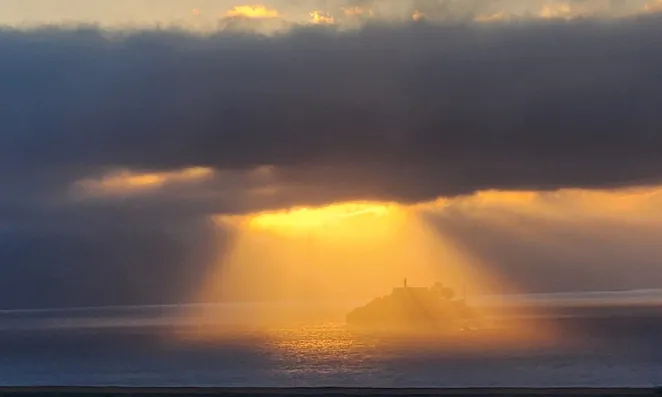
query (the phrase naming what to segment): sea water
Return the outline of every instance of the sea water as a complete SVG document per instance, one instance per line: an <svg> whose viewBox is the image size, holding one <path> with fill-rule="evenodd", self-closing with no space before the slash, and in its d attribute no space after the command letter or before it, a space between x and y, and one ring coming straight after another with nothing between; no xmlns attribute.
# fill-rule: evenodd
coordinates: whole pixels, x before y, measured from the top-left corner
<svg viewBox="0 0 662 397"><path fill-rule="evenodd" d="M567 332L568 338L548 345L528 345L524 339L519 347L500 349L477 345L472 348L454 348L453 344L440 341L406 341L351 332L341 321L315 322L263 327L224 323L228 332L221 338L201 340L173 337L171 330L180 327L181 307L154 306L148 307L94 308L34 311L8 311L0 313L0 385L73 385L289 387L300 386L389 387L548 386L652 386L662 383L662 310L658 307L647 310L612 309L591 312L567 309L558 321ZM227 305L221 312L243 311L241 306Z"/></svg>

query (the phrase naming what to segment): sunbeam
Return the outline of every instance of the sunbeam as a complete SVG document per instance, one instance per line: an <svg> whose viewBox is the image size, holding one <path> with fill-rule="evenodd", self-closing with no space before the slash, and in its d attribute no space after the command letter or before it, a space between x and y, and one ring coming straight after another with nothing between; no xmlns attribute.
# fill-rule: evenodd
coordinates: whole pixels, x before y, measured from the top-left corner
<svg viewBox="0 0 662 397"><path fill-rule="evenodd" d="M260 326L279 326L326 321L341 321L349 310L370 300L387 294L406 279L416 287L429 287L438 282L452 289L456 297L469 303L481 301L481 305L474 308L481 318L495 319L502 313L496 308L500 302L491 297L518 292L515 285L489 271L489 267L467 253L430 225L425 215L432 211L443 211L444 203L410 206L389 203L351 202L319 207L294 208L286 211L216 218L218 224L235 229L238 237L233 248L208 278L197 299L206 302L244 302L241 319L231 319ZM207 339L218 337L232 316L225 306L209 305L186 314L199 324L197 336ZM533 334L531 327L520 324L516 326L518 337Z"/></svg>

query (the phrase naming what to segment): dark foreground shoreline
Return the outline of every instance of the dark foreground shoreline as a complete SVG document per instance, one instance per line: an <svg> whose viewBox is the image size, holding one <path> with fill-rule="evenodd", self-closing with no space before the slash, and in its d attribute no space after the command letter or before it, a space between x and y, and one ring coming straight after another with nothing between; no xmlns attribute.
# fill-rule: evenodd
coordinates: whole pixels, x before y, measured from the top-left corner
<svg viewBox="0 0 662 397"><path fill-rule="evenodd" d="M382 397L395 396L432 396L436 395L469 397L474 396L484 397L491 396L605 396L662 396L662 389L658 388L396 388L391 389L385 388L254 388L168 388L151 387L147 388L125 387L0 387L0 396L33 397L59 397L88 395L97 397L102 396L114 397L119 396L153 396L160 395L179 396L240 397L281 396L327 396L331 397L360 396L378 396Z"/></svg>

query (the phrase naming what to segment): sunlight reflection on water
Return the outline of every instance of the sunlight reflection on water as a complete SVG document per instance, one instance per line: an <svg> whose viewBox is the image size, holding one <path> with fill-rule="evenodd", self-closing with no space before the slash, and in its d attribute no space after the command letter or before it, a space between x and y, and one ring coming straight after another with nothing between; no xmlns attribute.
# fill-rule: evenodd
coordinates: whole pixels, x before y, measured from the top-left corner
<svg viewBox="0 0 662 397"><path fill-rule="evenodd" d="M487 346L469 338L452 340L387 336L352 332L341 321L266 328L250 327L227 329L226 337L213 340L170 338L161 322L136 323L122 319L115 327L107 327L109 319L102 320L103 327L7 327L0 330L0 385L45 385L210 386L255 386L276 387L299 386L397 387L488 386L649 386L658 382L662 369L662 356L657 348L662 342L662 316L648 318L642 314L638 317L609 317L581 320L570 317L565 327L579 329L577 323L587 330L580 339L531 344L522 339L517 346Z"/></svg>

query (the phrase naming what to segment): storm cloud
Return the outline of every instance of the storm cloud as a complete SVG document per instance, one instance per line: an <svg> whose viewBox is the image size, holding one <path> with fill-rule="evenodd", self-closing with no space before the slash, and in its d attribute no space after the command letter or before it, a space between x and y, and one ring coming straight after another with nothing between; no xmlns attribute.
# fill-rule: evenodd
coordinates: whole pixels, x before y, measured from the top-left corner
<svg viewBox="0 0 662 397"><path fill-rule="evenodd" d="M302 26L272 37L228 30L208 35L172 30L108 31L92 27L0 30L0 204L0 218L4 280L28 282L35 271L17 268L34 245L45 233L61 239L98 238L112 250L137 249L131 260L115 260L140 269L140 263L166 262L164 274L176 275L188 260L173 253L160 259L140 254L150 244L128 244L137 225L154 226L161 245L169 244L161 229L196 224L191 236L206 229L205 216L359 199L389 200L407 203L464 195L483 190L627 187L660 182L662 175L662 118L658 110L662 99L662 20L657 14L618 19L529 20L497 23L391 23L375 21L355 30ZM143 192L114 196L76 195L79 183L125 169L137 173L170 173L195 166L213 171L211 178L168 184ZM170 275L160 286L118 299L62 298L62 304L80 301L90 303L163 301L178 278ZM36 266L52 270L52 258L61 258L57 247L74 247L68 261L83 263L75 244L48 241ZM193 238L182 252L193 252L206 239ZM109 260L97 269L115 268L102 248L94 254ZM23 299L23 304L38 305L39 299ZM102 228L101 234L89 234L89 229Z"/></svg>
<svg viewBox="0 0 662 397"><path fill-rule="evenodd" d="M98 30L3 31L0 40L3 61L0 67L2 140L0 160L4 178L36 179L42 170L76 176L116 167L165 170L201 165L224 170L244 170L266 165L276 167L280 181L331 186L353 197L383 197L411 201L461 194L488 188L532 188L587 187L636 184L660 178L661 119L658 112L662 91L659 17L607 22L583 21L490 26L378 25L343 33L328 29L302 28L277 37L225 34L203 37L168 31L140 32L113 38Z"/></svg>

